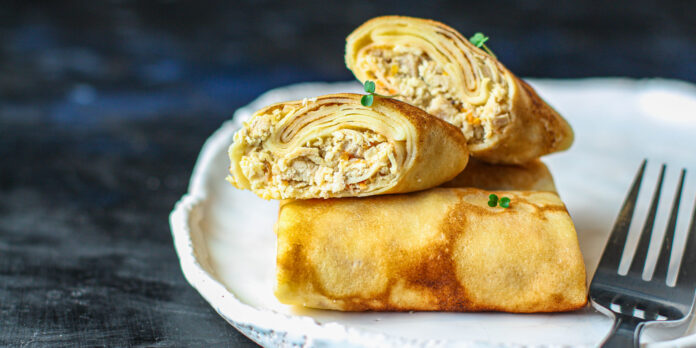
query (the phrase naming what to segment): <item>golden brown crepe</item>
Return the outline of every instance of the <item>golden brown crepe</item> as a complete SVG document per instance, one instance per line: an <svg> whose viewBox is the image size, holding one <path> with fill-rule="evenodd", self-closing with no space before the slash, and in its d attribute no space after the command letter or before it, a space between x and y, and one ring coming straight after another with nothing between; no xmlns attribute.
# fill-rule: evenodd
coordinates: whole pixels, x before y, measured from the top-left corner
<svg viewBox="0 0 696 348"><path fill-rule="evenodd" d="M487 190L517 190L557 192L552 175L549 170L543 162L537 159L521 165L499 165L486 163L472 158L469 161L465 169L456 177L452 180L440 186L443 187L469 187Z"/></svg>
<svg viewBox="0 0 696 348"><path fill-rule="evenodd" d="M348 67L360 81L373 80L377 83L377 92L384 94L398 94L397 98L407 102L451 123L461 129L467 138L472 156L493 163L523 163L546 154L567 149L573 142L573 133L571 127L558 113L541 99L531 87L508 70L496 59L473 45L455 30L439 22L409 17L385 16L368 20L347 37L345 61Z"/></svg>
<svg viewBox="0 0 696 348"><path fill-rule="evenodd" d="M251 190L264 199L294 199L363 196L417 191L437 186L452 179L465 167L468 160L468 152L464 136L453 126L403 102L375 97L373 104L367 108L360 103L361 94L334 94L307 100L274 104L256 112L236 135L229 151L231 163L229 181L238 188Z"/></svg>
<svg viewBox="0 0 696 348"><path fill-rule="evenodd" d="M277 238L277 283L275 294L282 303L316 308L346 311L407 311L412 310L435 311L498 311L522 313L568 311L583 307L586 303L585 271L573 224L563 204L557 195L551 192L497 191L497 195L512 198L509 209L487 206L489 191L470 188L437 188L416 193L362 198L287 201L282 203L276 228Z"/></svg>

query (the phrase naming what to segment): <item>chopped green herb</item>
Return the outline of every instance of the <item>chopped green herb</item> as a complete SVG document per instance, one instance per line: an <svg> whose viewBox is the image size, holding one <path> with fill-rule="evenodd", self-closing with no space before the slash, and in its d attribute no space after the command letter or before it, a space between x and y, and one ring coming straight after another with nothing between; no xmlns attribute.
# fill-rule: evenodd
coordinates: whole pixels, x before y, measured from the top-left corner
<svg viewBox="0 0 696 348"><path fill-rule="evenodd" d="M375 92L375 88L376 88L375 82L368 80L364 83L364 91L371 94Z"/></svg>
<svg viewBox="0 0 696 348"><path fill-rule="evenodd" d="M495 207L498 203L498 196L495 194L491 194L490 196L489 194L489 198L488 205L491 207Z"/></svg>
<svg viewBox="0 0 696 348"><path fill-rule="evenodd" d="M510 202L511 202L510 198L506 197L502 197L501 199L500 197L500 206L504 208L509 208L510 206Z"/></svg>
<svg viewBox="0 0 696 348"><path fill-rule="evenodd" d="M480 48L485 44L485 42L489 40L489 37L485 36L482 32L477 32L469 39L471 43Z"/></svg>
<svg viewBox="0 0 696 348"><path fill-rule="evenodd" d="M364 91L370 94L364 95L361 99L361 104L368 107L372 105L374 100L374 96L379 96L385 98L393 98L399 95L394 95L388 96L375 93L376 86L375 82L367 79L364 83Z"/></svg>
<svg viewBox="0 0 696 348"><path fill-rule="evenodd" d="M480 48L484 49L488 54L497 59L496 55L484 44L489 40L489 37L485 36L482 32L478 32L469 38L470 42L477 47Z"/></svg>
<svg viewBox="0 0 696 348"><path fill-rule="evenodd" d="M496 194L490 194L488 204L490 207L494 207L498 205L503 208L509 208L511 202L510 198L506 197L499 198Z"/></svg>

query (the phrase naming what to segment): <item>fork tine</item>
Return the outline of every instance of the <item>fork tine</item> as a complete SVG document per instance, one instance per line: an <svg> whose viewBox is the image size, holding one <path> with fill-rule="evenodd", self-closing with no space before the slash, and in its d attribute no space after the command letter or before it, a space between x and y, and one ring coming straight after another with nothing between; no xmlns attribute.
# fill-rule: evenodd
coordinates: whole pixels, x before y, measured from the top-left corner
<svg viewBox="0 0 696 348"><path fill-rule="evenodd" d="M640 237L639 243L633 257L629 271L632 274L640 278L642 275L649 247L654 224L658 206L666 168L666 164L662 164L657 186L654 192L649 212L643 227Z"/></svg>
<svg viewBox="0 0 696 348"><path fill-rule="evenodd" d="M696 204L695 202L691 218L690 226L688 232L687 240L683 256L679 270L677 282L677 286L687 286L696 287L696 209Z"/></svg>
<svg viewBox="0 0 696 348"><path fill-rule="evenodd" d="M682 169L678 185L673 202L669 221L664 235L660 253L657 260L657 264L652 279L657 280L666 281L667 274L676 226L681 197L686 171L685 169Z"/></svg>
<svg viewBox="0 0 696 348"><path fill-rule="evenodd" d="M615 223L612 232L603 252L598 268L613 269L617 269L621 258L621 254L616 251L623 250L626 240L629 227L635 208L637 198L647 162L645 159L635 177L628 195L625 200Z"/></svg>

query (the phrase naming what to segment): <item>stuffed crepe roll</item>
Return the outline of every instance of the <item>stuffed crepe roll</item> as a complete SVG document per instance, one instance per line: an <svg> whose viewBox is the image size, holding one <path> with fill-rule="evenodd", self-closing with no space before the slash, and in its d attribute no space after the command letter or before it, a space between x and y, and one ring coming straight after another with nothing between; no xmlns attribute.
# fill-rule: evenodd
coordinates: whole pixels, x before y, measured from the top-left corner
<svg viewBox="0 0 696 348"><path fill-rule="evenodd" d="M236 135L229 151L231 163L229 181L238 188L251 190L264 199L295 199L364 196L415 191L437 186L453 178L464 169L468 160L466 140L459 130L449 124L405 103L377 96L370 107L360 104L360 94L338 94L319 97L312 100L278 103L257 111Z"/></svg>
<svg viewBox="0 0 696 348"><path fill-rule="evenodd" d="M314 308L348 311L499 311L520 313L570 311L583 307L586 303L585 268L572 221L558 196L550 192L514 191L495 193L511 198L510 208L488 207L489 191L470 188L437 188L409 194L357 198L288 201L281 204L276 230L277 236L277 283L275 293L280 302Z"/></svg>
<svg viewBox="0 0 696 348"><path fill-rule="evenodd" d="M476 47L455 30L439 22L409 17L385 16L367 21L348 36L345 55L346 65L360 81L372 80L376 82L377 92L383 94L396 94L398 99L405 101L451 123L461 129L467 138L472 156L493 163L523 163L546 154L567 149L573 141L573 133L571 127L556 111L543 101L531 87L508 70L495 58Z"/></svg>

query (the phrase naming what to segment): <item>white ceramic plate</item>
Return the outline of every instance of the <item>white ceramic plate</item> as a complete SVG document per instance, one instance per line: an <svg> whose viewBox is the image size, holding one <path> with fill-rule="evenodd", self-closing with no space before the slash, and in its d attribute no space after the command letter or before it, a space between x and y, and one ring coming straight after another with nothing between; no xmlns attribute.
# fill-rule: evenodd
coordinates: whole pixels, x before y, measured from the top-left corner
<svg viewBox="0 0 696 348"><path fill-rule="evenodd" d="M459 346L482 347L497 346L595 346L611 327L611 320L589 308L572 313L558 314L520 315L500 313L345 313L294 308L280 304L273 295L275 251L275 236L272 230L277 214L277 202L261 200L248 191L236 190L224 180L227 174L228 160L226 152L235 131L254 111L273 102L298 99L336 92L360 92L358 82L343 83L305 83L272 90L236 112L233 120L227 122L208 139L196 164L188 192L175 207L170 220L176 248L185 277L225 319L246 335L264 346L287 346L320 347L329 345L347 347L371 346L420 347ZM677 243L683 243L696 192L696 88L683 82L659 80L591 79L568 81L537 80L532 82L542 96L570 121L576 133L576 140L571 150L544 158L555 177L558 188L574 220L588 271L588 282L592 276L615 216L636 170L643 158L651 159L644 187L651 187L657 175L657 164L664 161L669 164L664 191L665 196L673 194L679 167L687 167L689 171L676 238ZM648 328L643 336L643 342L654 342L682 334L686 337L649 346L673 346L696 345L696 336L687 324L669 331ZM656 222L656 239L661 237L670 204L663 204ZM638 241L633 228L628 238L633 248ZM654 245L649 251L649 260L655 258L658 250ZM624 255L622 267L627 269L630 256ZM676 251L671 264L676 265L681 256ZM648 209L639 205L637 215ZM668 277L675 278L673 266ZM651 190L644 189L642 195L649 195Z"/></svg>

